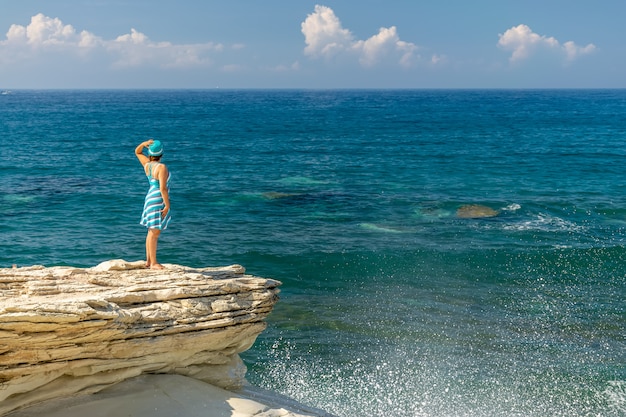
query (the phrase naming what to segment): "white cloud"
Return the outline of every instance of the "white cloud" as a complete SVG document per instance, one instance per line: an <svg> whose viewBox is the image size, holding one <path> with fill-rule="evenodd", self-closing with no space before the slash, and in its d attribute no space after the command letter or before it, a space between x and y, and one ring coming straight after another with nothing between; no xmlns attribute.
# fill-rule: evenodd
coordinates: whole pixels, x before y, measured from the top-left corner
<svg viewBox="0 0 626 417"><path fill-rule="evenodd" d="M507 51L512 51L510 62L516 62L521 61L527 58L535 51L542 48L560 53L564 53L565 57L568 61L574 60L581 55L590 53L596 48L592 43L584 47L579 46L571 41L566 42L562 45L558 40L553 37L547 37L533 32L529 26L521 24L507 30L504 34L499 34L498 46Z"/></svg>
<svg viewBox="0 0 626 417"><path fill-rule="evenodd" d="M209 56L210 52L215 51L220 52L224 47L220 44L207 43L201 44L173 44L169 42L153 42L144 34L132 28L130 33L118 36L114 41L108 41L103 44L108 51L118 59L112 64L116 67L135 67L145 65L156 65L163 68L188 67L207 65L211 63Z"/></svg>
<svg viewBox="0 0 626 417"><path fill-rule="evenodd" d="M221 70L228 73L236 73L245 70L245 67L239 64L228 64L222 66Z"/></svg>
<svg viewBox="0 0 626 417"><path fill-rule="evenodd" d="M341 23L334 13L332 9L324 6L316 5L315 12L309 15L301 25L301 30L305 37L305 54L315 57L329 57L342 51L350 49L354 42L353 36L349 30L343 29Z"/></svg>
<svg viewBox="0 0 626 417"><path fill-rule="evenodd" d="M395 26L380 29L379 33L365 40L355 40L354 35L347 29L343 28L339 19L331 8L317 4L313 13L309 14L301 25L301 29L304 36L306 45L304 53L314 58L323 58L330 59L340 54L356 53L359 61L363 66L374 66L385 58L390 57L396 60L401 66L410 66L415 59L420 57L417 53L418 47L414 44L400 40Z"/></svg>
<svg viewBox="0 0 626 417"><path fill-rule="evenodd" d="M147 36L137 31L133 28L131 28L131 33L119 36L114 41L121 44L126 43L138 45L147 44L148 40Z"/></svg>
<svg viewBox="0 0 626 417"><path fill-rule="evenodd" d="M65 25L57 18L50 18L40 13L32 17L29 25L25 26L13 24L9 29L6 35L7 41L1 41L0 45L27 45L34 48L56 47L86 47L95 45L99 40L95 35L85 31L79 33L70 25Z"/></svg>
<svg viewBox="0 0 626 417"><path fill-rule="evenodd" d="M432 55L431 60L430 59L431 64L436 65L446 62L447 58L445 55L440 55L434 54L436 55Z"/></svg>
<svg viewBox="0 0 626 417"><path fill-rule="evenodd" d="M296 61L289 65L285 64L282 64L271 67L269 67L266 69L270 72L278 73L282 73L298 71L300 70L300 62Z"/></svg>
<svg viewBox="0 0 626 417"><path fill-rule="evenodd" d="M88 48L94 48L102 44L102 39L99 37L91 33L86 31L82 31L81 34L81 38L79 43L78 44L79 47Z"/></svg>
<svg viewBox="0 0 626 417"><path fill-rule="evenodd" d="M395 26L388 28L381 28L377 34L364 41L359 41L353 44L353 48L361 53L360 61L362 65L369 66L374 65L387 55L394 52L399 52L401 55L399 63L404 66L410 66L412 58L416 52L417 48L414 44L405 42L400 40Z"/></svg>
<svg viewBox="0 0 626 417"><path fill-rule="evenodd" d="M577 45L572 41L568 41L563 44L563 47L567 55L568 60L575 60L578 56L587 54L593 52L595 49L595 45L589 44L583 47Z"/></svg>
<svg viewBox="0 0 626 417"><path fill-rule="evenodd" d="M149 65L163 68L204 66L210 63L210 52L220 52L224 47L220 44L209 43L191 44L173 44L169 42L153 42L144 34L134 29L129 33L121 35L112 40L105 40L87 31L77 32L73 26L64 24L60 19L48 17L40 13L32 17L30 23L26 26L12 24L6 35L6 40L0 41L0 61L24 61L30 59L36 59L42 51L65 52L68 59L73 54L84 57L86 52L95 52L107 59L112 67L125 67Z"/></svg>

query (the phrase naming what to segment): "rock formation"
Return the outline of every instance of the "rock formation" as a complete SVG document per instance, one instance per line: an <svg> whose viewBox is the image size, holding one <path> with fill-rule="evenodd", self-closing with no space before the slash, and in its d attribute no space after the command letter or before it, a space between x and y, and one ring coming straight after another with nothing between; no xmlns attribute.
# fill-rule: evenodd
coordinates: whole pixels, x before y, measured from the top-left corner
<svg viewBox="0 0 626 417"><path fill-rule="evenodd" d="M245 382L246 367L237 354L250 348L259 334L267 327L264 321L278 299L280 281L246 275L243 267L236 265L218 268L191 268L175 265L165 265L167 270L157 271L145 269L142 262L117 261L109 261L92 268L55 267L47 268L40 266L0 269L0 416L22 407L50 399L70 396L79 393L94 393L120 382L144 374L176 374L194 378L227 389L241 387Z"/></svg>

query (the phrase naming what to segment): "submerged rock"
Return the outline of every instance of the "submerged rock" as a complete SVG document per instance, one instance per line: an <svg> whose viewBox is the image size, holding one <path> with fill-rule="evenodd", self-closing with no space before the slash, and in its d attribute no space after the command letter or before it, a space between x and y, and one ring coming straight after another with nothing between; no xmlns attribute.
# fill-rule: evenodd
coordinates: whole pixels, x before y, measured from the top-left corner
<svg viewBox="0 0 626 417"><path fill-rule="evenodd" d="M165 270L150 270L143 267L143 262L128 262L118 260L106 262L94 268L50 267L0 268L0 416L25 406L50 399L71 396L78 393L93 393L130 378L143 374L176 374L194 378L227 389L237 389L244 385L246 368L238 354L250 348L257 337L266 327L264 320L278 300L280 281L247 275L243 267L236 265L218 268L192 268L167 264Z"/></svg>
<svg viewBox="0 0 626 417"><path fill-rule="evenodd" d="M464 205L458 208L456 214L458 218L465 218L469 219L476 218L486 218L498 216L500 212L483 205L472 204L470 205Z"/></svg>

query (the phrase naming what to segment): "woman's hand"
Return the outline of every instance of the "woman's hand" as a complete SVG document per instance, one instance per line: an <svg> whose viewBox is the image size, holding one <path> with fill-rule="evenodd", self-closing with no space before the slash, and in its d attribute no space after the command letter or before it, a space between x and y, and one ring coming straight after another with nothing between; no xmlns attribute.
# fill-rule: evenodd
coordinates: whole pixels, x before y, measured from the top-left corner
<svg viewBox="0 0 626 417"><path fill-rule="evenodd" d="M167 214L169 211L169 207L165 207L161 210L161 214L162 218L165 218Z"/></svg>

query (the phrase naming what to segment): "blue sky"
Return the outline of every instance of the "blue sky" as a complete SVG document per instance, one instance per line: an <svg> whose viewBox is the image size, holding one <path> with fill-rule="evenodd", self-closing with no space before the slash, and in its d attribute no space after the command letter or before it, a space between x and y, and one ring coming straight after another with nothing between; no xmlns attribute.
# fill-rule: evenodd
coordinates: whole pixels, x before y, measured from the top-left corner
<svg viewBox="0 0 626 417"><path fill-rule="evenodd" d="M0 89L45 88L626 88L626 0L527 0L523 1L461 0L422 1L418 0L340 0L317 1L295 0L184 0L173 1L139 0L0 0Z"/></svg>

